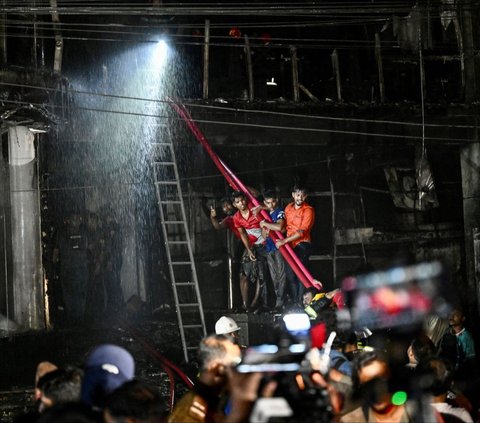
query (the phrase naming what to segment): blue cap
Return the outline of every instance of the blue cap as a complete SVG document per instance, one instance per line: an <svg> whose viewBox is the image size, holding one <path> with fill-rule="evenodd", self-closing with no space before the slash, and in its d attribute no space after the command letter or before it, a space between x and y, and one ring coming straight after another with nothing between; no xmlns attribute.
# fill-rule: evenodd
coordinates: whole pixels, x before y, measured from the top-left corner
<svg viewBox="0 0 480 423"><path fill-rule="evenodd" d="M97 406L102 407L105 397L126 382L134 378L135 370L135 365L133 357L128 351L121 347L110 344L105 344L97 347L90 353L87 359L85 367L85 374L82 386L82 401L91 406Z"/></svg>

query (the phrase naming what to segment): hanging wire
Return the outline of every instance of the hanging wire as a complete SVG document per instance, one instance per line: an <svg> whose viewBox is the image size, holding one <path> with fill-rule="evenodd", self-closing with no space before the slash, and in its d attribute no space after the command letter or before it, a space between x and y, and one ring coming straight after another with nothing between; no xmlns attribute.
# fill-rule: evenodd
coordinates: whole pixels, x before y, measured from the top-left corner
<svg viewBox="0 0 480 423"><path fill-rule="evenodd" d="M424 72L423 55L423 45L421 25L420 25L418 30L419 50L419 61L420 83L421 105L422 132L421 143L421 152L420 163L417 172L417 180L418 196L419 208L422 209L422 201L423 197L422 192L423 187L420 186L422 178L423 169L425 157L425 119L424 96L424 80L425 76Z"/></svg>
<svg viewBox="0 0 480 423"><path fill-rule="evenodd" d="M255 109L241 109L237 107L216 106L205 104L192 103L187 101L184 105L192 108L220 110L223 111L230 111L235 113L260 114L265 114L278 116L295 117L306 119L334 121L367 123L378 124L386 124L406 126L413 126L467 129L475 129L476 125L443 124L425 123L424 117L421 123L406 121L399 121L375 119L353 118L338 117L292 113ZM154 99L142 97L130 96L81 90L69 89L69 92L73 94L91 96L103 98L110 98L122 100L129 100L165 104L170 104L172 101L165 99ZM16 83L0 82L0 86L8 86L18 88L38 89L43 91L56 92L58 89L42 86ZM7 100L3 100L3 102L15 104L27 105L32 104L38 106L44 106L44 104L34 103L23 101ZM140 116L163 117L167 117L163 115L147 115L140 113L135 113ZM86 110L111 112L115 112L103 109L97 109L83 108ZM53 108L60 108L61 106L52 105Z"/></svg>
<svg viewBox="0 0 480 423"><path fill-rule="evenodd" d="M384 22L386 18L370 17L372 18L348 20L331 20L299 21L291 20L283 22L282 21L274 22L269 21L241 22L211 22L211 29L229 29L232 27L249 28L272 29L279 28L283 29L288 28L313 28L325 26L354 25L363 25L369 23L373 23ZM179 22L171 23L168 21L160 23L162 29L191 29L204 30L204 22L189 23L185 22ZM128 23L109 23L108 28L131 29L145 29L158 31L159 27L158 23L150 25L140 25ZM57 23L64 31L71 27L88 28L100 28L105 29L105 23L80 22L76 23L66 22ZM25 27L39 21L33 21L25 19L20 20L16 19L6 19L4 23L17 27ZM46 27L55 25L50 21L40 21ZM175 35L180 36L180 34Z"/></svg>
<svg viewBox="0 0 480 423"><path fill-rule="evenodd" d="M362 49L369 50L373 47L369 45L337 44L303 44L297 43L294 39L289 42L279 43L271 41L267 46L264 42L251 43L251 48L286 49L290 49L293 43L297 48L306 49L316 49L331 50L335 48L343 50L355 50ZM139 43L154 44L158 43L158 36L152 36L149 38L127 39L129 38L101 37L95 37L86 35L80 36L61 35L64 40L79 41L96 41L112 43ZM55 40L55 35L23 34L8 32L5 35L10 38ZM202 37L190 37L198 39L190 41L178 40L171 40L169 35L169 43L175 46L203 46L204 42ZM215 47L231 47L240 49L244 49L244 45L237 42L216 42L212 41L208 44ZM394 50L398 50L401 48L397 45L391 45L390 48ZM80 32L85 33L85 31Z"/></svg>
<svg viewBox="0 0 480 423"><path fill-rule="evenodd" d="M328 163L328 159L319 159L321 160L299 162L292 164L281 166L277 166L267 167L262 170L266 172L275 171L280 171ZM78 185L74 185L58 187L42 188L41 187L40 192L53 192L66 191L85 190L96 189L102 186L103 182L98 184ZM196 176L184 177L179 180L183 182L194 181L203 181L215 179L224 179L221 174L215 173L215 174ZM135 186L150 185L150 182L141 181L125 182L118 181L118 177L115 182L110 182L109 186L113 189L128 186ZM385 190L371 187L361 186L359 189L367 191L389 194L392 192L403 193L403 190L395 191ZM239 171L235 173L238 175L256 175L259 169L252 169L251 170ZM342 160L344 156L329 156L330 161ZM17 191L20 192L32 192L36 190L30 188ZM451 190L445 189L441 192L448 192ZM116 170L110 173L118 173ZM473 197L465 197L468 198L475 198Z"/></svg>
<svg viewBox="0 0 480 423"><path fill-rule="evenodd" d="M326 43L350 43L345 46L361 44L371 46L375 43L370 40L365 40L338 38L297 38L271 37L267 44L261 37L249 36L249 41L262 41L261 46L267 47L272 44L281 45L282 42L290 44L307 43L311 46L322 46ZM11 28L20 29L30 29L34 24L37 30L55 31L54 25L61 27L64 25L45 22L38 22L38 21L26 23L11 23L7 22ZM145 36L145 32L123 31L111 29L104 29L106 25L102 25L102 29L88 29L88 33L101 34L128 35L136 35ZM168 33L169 40L181 39L189 38L198 39L203 41L204 35L200 34L180 34ZM80 32L85 33L87 28L97 28L98 25L93 26L89 25L81 25L73 24L78 28L72 28L69 26L62 28L65 34L69 32L76 33ZM232 41L232 37L228 35L211 35L209 39L216 40L227 40ZM130 27L137 30L141 29L158 30L158 28L150 27ZM393 44L396 48L397 40L385 41L386 44ZM371 22L385 22L385 19L377 19ZM238 46L239 42L232 42L227 44ZM357 25L365 24L365 21L361 23L357 21ZM117 26L113 27L127 29L122 26ZM333 25L338 25L338 22L332 22ZM200 26L195 27L203 29L204 25ZM146 42L150 39L144 39Z"/></svg>
<svg viewBox="0 0 480 423"><path fill-rule="evenodd" d="M224 18L226 16L245 16L266 17L279 16L298 17L302 16L317 17L340 17L350 16L377 17L382 14L386 15L399 14L408 14L416 2L378 3L365 2L359 3L333 3L303 4L289 3L280 5L269 3L251 5L247 4L220 4L200 3L196 2L191 4L183 3L177 4L173 3L160 7L147 3L127 3L119 4L115 2L92 2L93 6L88 5L88 2L72 2L64 1L65 6L53 7L47 2L41 2L34 7L26 6L20 2L8 2L0 9L0 13L34 13L38 15L56 13L64 15L106 15L119 16L123 15L136 16L197 16L208 15L212 17L217 16ZM438 2L428 8L434 12L437 8Z"/></svg>
<svg viewBox="0 0 480 423"><path fill-rule="evenodd" d="M421 25L419 28L419 57L420 79L420 86L421 88L420 92L421 96L421 115L422 123L421 121L422 133L422 164L423 162L425 146L425 115L424 92L424 80L425 76L424 72L423 55L423 47L422 36Z"/></svg>
<svg viewBox="0 0 480 423"><path fill-rule="evenodd" d="M95 7L86 6L87 2L66 0L62 3L70 6L51 8L48 0L35 2L35 7L25 6L23 2L6 0L0 10L5 16L16 15L15 10L9 10L6 6L17 5L22 13L36 15L58 13L66 17L87 14L97 15L108 14L112 17L116 16L117 7L125 12L131 12L132 16L147 16L151 14L160 14L171 17L180 15L190 17L201 12L217 14L222 18L238 15L255 16L256 22L237 22L238 26L251 25L258 28L273 27L277 25L295 28L306 27L314 25L339 25L343 22L330 22L336 17L353 19L342 24L362 26L368 23L376 24L389 21L400 9L406 13L412 11L416 2L400 1L376 3L366 2L288 3L276 4L272 2L254 3L211 3L207 2L171 3L159 7L146 2L142 3L91 2ZM159 24L149 26L118 23L114 24L115 30L108 28L110 25L81 22L79 23L41 22L36 19L23 21L42 29L52 26L52 31L56 28L69 28L70 32L84 31L85 26L91 28L95 25L101 29L90 29L90 33L111 35L111 37L98 37L87 35L80 37L64 35L64 40L120 42L135 42L117 36L127 35L142 36L137 42L157 42L157 39L144 38L145 34L124 30L131 28L159 30ZM323 48L327 49L338 48L344 49L359 48L358 44L373 45L373 41L361 40L290 38L273 37L267 47L273 48L288 48L293 42L300 48ZM318 14L310 16L316 18L315 22L272 22L262 23L262 10L270 20L278 11L288 14L288 18L296 18L295 11L309 11ZM196 39L196 35L180 34L168 34L174 44L183 45L203 45L203 42L181 41L183 37ZM171 28L203 28L203 23L177 23L161 22L160 30ZM243 48L238 42L220 42L232 38L227 36L211 35L212 45L222 47L229 46ZM440 15L434 13L441 4L443 12L446 6L438 1L427 6L430 17ZM20 24L21 20L6 19L9 28L24 29L30 28ZM19 34L8 32L8 37L32 38L34 34ZM211 22L212 28L228 28L228 24ZM55 35L38 35L40 39L54 39ZM264 42L257 44L253 43L252 47L257 48L266 47ZM392 48L399 49L394 40L390 41ZM338 15L328 14L330 10L338 11ZM255 37L249 37L253 41L262 39ZM71 6L78 4L78 10ZM193 13L192 4L197 12ZM323 17L325 21L318 20Z"/></svg>
<svg viewBox="0 0 480 423"><path fill-rule="evenodd" d="M404 140L417 140L421 137L415 135L395 134L380 132L352 131L324 128L314 128L298 126L294 126L270 125L247 123L231 121L207 120L203 119L193 119L197 123L241 127L272 129L306 132L351 135L359 135ZM117 110L86 107L80 107L70 106L73 108L86 111L106 113L154 118L162 118L174 121L179 119L173 118L166 115L150 114ZM454 143L472 143L476 142L474 139L460 138L428 137L424 137L430 141L438 141ZM15 104L44 106L41 104L28 102L24 102L12 100L3 100L4 103L10 103Z"/></svg>

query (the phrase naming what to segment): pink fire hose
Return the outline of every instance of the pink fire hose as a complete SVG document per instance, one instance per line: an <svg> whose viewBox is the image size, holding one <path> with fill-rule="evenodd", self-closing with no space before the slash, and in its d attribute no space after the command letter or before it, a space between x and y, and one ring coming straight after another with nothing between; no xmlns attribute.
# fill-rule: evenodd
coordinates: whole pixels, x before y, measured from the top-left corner
<svg viewBox="0 0 480 423"><path fill-rule="evenodd" d="M205 149L219 170L223 175L229 184L234 190L242 192L253 206L261 205L257 199L252 195L248 189L239 179L217 155L210 146L204 135L193 120L187 109L181 104L176 104L173 100L169 99L171 105L182 118L197 139ZM315 280L299 259L293 250L290 245L286 244L279 249L282 255L290 266L299 279L306 288L313 286L322 290L322 284ZM278 231L270 231L270 236L274 242L284 239L283 234ZM268 222L272 222L269 213L264 210L260 210L261 216Z"/></svg>

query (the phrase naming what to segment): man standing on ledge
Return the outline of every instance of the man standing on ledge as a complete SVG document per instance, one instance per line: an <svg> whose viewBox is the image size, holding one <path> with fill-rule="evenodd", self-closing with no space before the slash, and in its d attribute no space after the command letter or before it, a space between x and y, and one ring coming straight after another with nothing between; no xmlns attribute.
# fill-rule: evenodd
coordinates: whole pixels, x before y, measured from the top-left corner
<svg viewBox="0 0 480 423"><path fill-rule="evenodd" d="M277 194L272 190L267 190L263 192L264 206L259 205L254 209L266 209L269 213L272 222L261 220L260 225L264 231L264 235L266 239L267 262L276 295L276 302L275 307L276 311L280 311L283 306L285 295L286 280L285 263L280 251L276 247L274 241L268 236L269 230L277 231L283 233L285 232L285 214L283 209L278 206L279 203Z"/></svg>
<svg viewBox="0 0 480 423"><path fill-rule="evenodd" d="M254 309L256 313L267 311L268 307L266 285L266 257L265 240L263 236L259 221L248 207L247 197L242 192L234 191L231 197L233 206L238 209L237 213L233 216L233 220L235 227L239 232L243 243L245 247L245 253L242 262L242 267L250 282L256 282L256 291L250 307ZM248 308L248 303L243 305ZM261 305L258 304L261 298Z"/></svg>
<svg viewBox="0 0 480 423"><path fill-rule="evenodd" d="M292 191L293 202L288 204L285 209L286 231L286 239L276 241L277 249L286 244L290 244L293 250L304 266L307 267L308 262L311 251L311 229L313 226L315 218L315 213L313 207L306 203L308 193L306 188L299 185L295 185ZM303 296L304 288L301 282L292 270L290 266L286 266L287 280L291 296L291 300L295 303L301 304Z"/></svg>

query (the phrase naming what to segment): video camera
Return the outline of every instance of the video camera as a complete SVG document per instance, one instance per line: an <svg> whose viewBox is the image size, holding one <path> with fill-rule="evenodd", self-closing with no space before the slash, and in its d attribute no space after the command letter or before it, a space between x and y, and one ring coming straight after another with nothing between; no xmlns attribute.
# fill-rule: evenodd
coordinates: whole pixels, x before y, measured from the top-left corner
<svg viewBox="0 0 480 423"><path fill-rule="evenodd" d="M426 317L430 314L436 314L442 317L447 317L451 308L447 299L451 300L451 291L443 276L443 267L440 262L435 261L404 267L396 267L388 270L361 275L344 279L342 287L350 314L351 326L353 330L359 330L366 327L372 330L389 329L402 329L406 331L411 331L420 326Z"/></svg>
<svg viewBox="0 0 480 423"><path fill-rule="evenodd" d="M396 392L406 388L409 395L415 398L419 395L409 373L404 371L405 357L408 344L421 329L424 319L432 313L446 318L451 309L450 303L452 291L444 277L443 266L438 262L429 262L346 278L342 285L347 308L337 311L337 324L340 330L347 329L370 336L372 331L379 335L379 349L387 350L392 372L390 380L392 392ZM252 414L263 418L254 421L268 421L273 418L277 421L286 421L321 422L331 421L332 409L326 389L314 384L308 385L308 379L312 372L312 364L315 360L309 351L318 353L315 369L325 375L331 367L329 353L336 334L332 331L322 350L311 349L312 343L310 339L310 321L307 315L302 312L283 316L276 342L251 347L246 350L236 370L241 373L256 372L264 372L266 379L274 377L278 384L275 400L283 399L282 406L267 400L257 403ZM296 378L300 376L307 382L303 388L299 389Z"/></svg>
<svg viewBox="0 0 480 423"><path fill-rule="evenodd" d="M275 343L264 344L247 348L240 363L236 368L239 373L261 372L265 373L264 382L275 380L277 384L274 398L260 398L255 404L249 421L264 422L274 421L279 422L296 422L300 420L306 423L314 423L331 422L331 407L327 391L310 380L310 375L312 371L308 354L311 349L310 332L310 319L305 312L285 314L276 328L276 339ZM299 387L299 377L302 381Z"/></svg>
<svg viewBox="0 0 480 423"><path fill-rule="evenodd" d="M341 323L356 331L366 327L374 333L368 344L384 354L389 366L390 376L387 382L377 380L369 386L365 385L359 395L363 401L368 401L371 396L382 389L392 394L401 392L405 399L416 402L419 410L429 410L429 405L425 401L419 380L419 376L405 367L408 348L413 340L424 336L424 322L431 315L447 318L452 308L451 304L455 299L449 281L446 277L443 265L436 260L403 267L395 267L390 269L347 278L343 281L342 286L346 302L348 317ZM381 388L375 383L384 383L385 387Z"/></svg>
<svg viewBox="0 0 480 423"><path fill-rule="evenodd" d="M276 327L276 336L277 338L275 343L264 344L248 347L243 355L241 363L237 366L236 370L241 373L260 372L294 372L299 370L305 355L310 350L310 321L308 316L304 313L292 313L284 315L282 319Z"/></svg>

